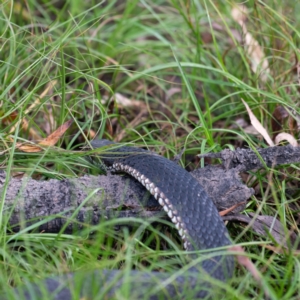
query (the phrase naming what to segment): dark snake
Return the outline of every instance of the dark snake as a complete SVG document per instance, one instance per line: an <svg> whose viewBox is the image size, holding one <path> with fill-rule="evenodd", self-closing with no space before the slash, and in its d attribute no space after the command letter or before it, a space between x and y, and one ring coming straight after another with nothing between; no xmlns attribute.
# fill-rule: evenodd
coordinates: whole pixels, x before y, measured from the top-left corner
<svg viewBox="0 0 300 300"><path fill-rule="evenodd" d="M121 146L107 140L98 140L91 142L92 148L102 148L101 160L108 169L117 172L127 173L140 182L155 198L166 212L176 227L183 242L184 248L189 251L212 249L209 257L197 262L198 255L191 254L192 261L197 261L182 275L174 276L174 280L169 279L173 274L157 272L130 271L131 282L130 283L130 299L194 299L206 297L213 287L209 280L225 281L233 277L234 265L234 258L224 250L215 253L213 249L232 245L227 230L213 203L197 180L186 171L175 163L152 152L138 148ZM72 299L72 286L80 289L80 295L91 299L106 299L107 295L112 296L123 283L121 272L117 270L101 270L82 275L78 272L70 274L48 278L38 283L28 283L23 287L14 290L18 298L22 295L26 299L40 299L44 291L46 296L49 292L53 294L53 299L65 300ZM161 282L163 287L157 288ZM102 292L103 298L95 295L101 295Z"/></svg>

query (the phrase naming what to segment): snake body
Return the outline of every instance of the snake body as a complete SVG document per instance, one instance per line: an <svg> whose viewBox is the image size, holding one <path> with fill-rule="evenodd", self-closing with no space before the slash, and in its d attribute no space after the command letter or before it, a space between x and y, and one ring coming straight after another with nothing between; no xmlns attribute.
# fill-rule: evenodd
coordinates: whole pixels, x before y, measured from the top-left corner
<svg viewBox="0 0 300 300"><path fill-rule="evenodd" d="M137 180L151 193L166 212L176 227L183 241L184 247L188 251L212 249L231 245L227 230L214 205L201 185L185 170L173 162L152 152L138 148L117 145L107 140L97 140L90 143L93 148L103 148L101 159L105 166L113 171L127 173ZM207 280L200 280L205 272L217 280L225 281L233 276L234 262L233 255L224 255L224 251L220 254L215 254L204 260L195 264L187 270L186 275L175 276L173 281L168 279L172 274L156 272L145 273L140 271L131 271L131 277L135 278L132 283L132 290L140 300L149 291L151 295L146 299L173 299L178 296L177 300L185 297L185 290L194 291L193 299L202 298L207 295L207 290L211 287ZM94 271L81 282L81 293L84 297L90 290L90 284L96 280L99 284L99 291L106 282L116 282L110 292L111 296L117 287L122 285L118 270L105 270L103 271ZM55 299L72 299L72 293L67 285L59 289L64 282L76 282L77 273L46 279L43 283L46 291L59 290ZM32 295L41 293L40 285L29 283L26 288L19 289L17 293L24 295L26 299L34 299ZM165 283L162 289L157 289L158 283ZM197 285L203 281L203 288ZM192 255L193 259L198 257ZM153 290L158 291L151 294ZM31 294L27 291L30 289Z"/></svg>

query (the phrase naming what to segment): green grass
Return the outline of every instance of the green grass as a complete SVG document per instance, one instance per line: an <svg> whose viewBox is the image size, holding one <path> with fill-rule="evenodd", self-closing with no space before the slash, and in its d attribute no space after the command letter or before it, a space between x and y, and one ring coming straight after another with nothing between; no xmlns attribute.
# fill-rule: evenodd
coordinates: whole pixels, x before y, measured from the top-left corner
<svg viewBox="0 0 300 300"><path fill-rule="evenodd" d="M171 159L185 147L185 151L180 163L190 170L204 164L194 159L200 153L238 147L268 147L261 136L248 133L249 118L240 98L246 101L257 118L272 136L278 133L274 125L275 109L281 104L291 117L282 121L280 132L289 132L298 140L298 130L295 122L299 119L299 62L300 6L297 1L247 1L249 12L247 28L263 49L269 63L270 73L265 82L251 68L251 59L243 46L244 37L236 39L243 30L231 17L232 1L108 1L101 3L97 1L3 1L0 5L0 112L1 166L11 177L21 173L42 180L81 176L87 172L95 173L84 159L80 148L93 137L108 138L147 147ZM124 270L126 277L130 269L180 271L177 267L185 264L186 257L175 230L161 222L157 227L137 219L137 230L131 233L125 227L116 233L113 228L119 221L113 220L91 227L76 235L36 233L30 234L25 228L19 233L12 233L8 225L9 212L4 211L5 188L3 188L0 210L0 293L9 291L10 287L19 285L23 281L80 270L108 268ZM228 284L222 299L264 299L266 290L271 299L300 299L299 273L300 269L299 253L295 248L272 251L273 241L271 236L259 237L239 223L230 223L228 227L233 241L245 247L246 252L263 276L260 286L241 265L236 268L234 278ZM255 212L276 217L284 227L286 234L293 230L298 236L299 195L298 189L299 167L292 165L273 170L253 171L248 177L248 184L258 192L250 199L244 214ZM37 153L24 153L16 148L16 142L36 141L46 137L70 118L74 123L53 148ZM107 99L115 99L116 92L140 103L141 107L125 107ZM246 126L235 125L238 120L247 122ZM25 119L29 126L22 125ZM143 109L143 116L137 117Z"/></svg>

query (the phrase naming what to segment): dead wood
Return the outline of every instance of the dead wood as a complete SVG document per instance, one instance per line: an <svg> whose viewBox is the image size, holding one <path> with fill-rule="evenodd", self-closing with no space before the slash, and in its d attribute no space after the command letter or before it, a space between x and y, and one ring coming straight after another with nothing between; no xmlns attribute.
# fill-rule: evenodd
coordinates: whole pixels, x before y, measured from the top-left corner
<svg viewBox="0 0 300 300"><path fill-rule="evenodd" d="M263 237L270 234L276 242L280 246L288 249L295 245L299 250L299 243L297 240L297 236L295 232L291 231L287 234L284 227L279 220L272 216L260 215L256 215L250 212L250 216L242 215L239 214L230 216L225 216L223 220L235 221L239 221L246 224L257 234Z"/></svg>
<svg viewBox="0 0 300 300"><path fill-rule="evenodd" d="M264 167L265 165L269 167L274 167L278 165L296 163L300 163L300 147L295 147L288 145L290 146L281 146L271 147L264 149L258 149L255 151L248 149L238 149L235 151L231 151L227 149L222 151L218 153L210 153L202 155L199 155L199 157L203 157L220 158L223 162L222 166L226 169L230 169L232 168L236 169L240 172L247 171Z"/></svg>
<svg viewBox="0 0 300 300"><path fill-rule="evenodd" d="M37 181L27 177L21 179L9 178L5 196L4 209L9 217L9 223L13 231L20 230L20 225L29 226L39 221L43 222L37 229L48 232L57 232L65 225L68 233L80 229L86 224L93 225L98 224L101 219L107 219L125 217L133 217L150 218L164 215L156 201L139 182L129 176L108 174L108 176L85 176L78 178L59 180ZM244 204L235 209L235 213L241 211L244 207L247 199L254 193L253 189L249 188L240 181L239 172L253 168L259 168L264 165L253 150L240 149L228 154L228 150L206 156L222 158L225 162L222 166L208 166L204 168L195 170L191 174L199 181L216 205L219 211L229 208L238 203ZM284 146L257 150L268 167L280 164L300 162L300 151L298 147ZM6 174L3 170L0 174L0 188L3 195L6 178Z"/></svg>

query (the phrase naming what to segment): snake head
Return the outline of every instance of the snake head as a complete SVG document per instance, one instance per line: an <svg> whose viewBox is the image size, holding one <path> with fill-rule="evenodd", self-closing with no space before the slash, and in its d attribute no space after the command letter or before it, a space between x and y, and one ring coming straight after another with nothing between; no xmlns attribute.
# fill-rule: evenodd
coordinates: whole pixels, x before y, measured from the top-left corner
<svg viewBox="0 0 300 300"><path fill-rule="evenodd" d="M91 156L90 157L90 158L93 163L94 164L99 165L101 169L107 170L107 168L111 167L115 160L116 159L113 148L116 148L112 146L114 145L118 145L114 142L109 140L103 139L99 140L94 140L90 142L91 145L93 149L99 149L100 151Z"/></svg>
<svg viewBox="0 0 300 300"><path fill-rule="evenodd" d="M92 145L93 149L100 148L111 145L115 145L114 144L116 145L116 143L112 141L104 139L100 139L102 140L94 140L89 143Z"/></svg>
<svg viewBox="0 0 300 300"><path fill-rule="evenodd" d="M128 163L128 158L141 154L146 154L144 153L150 154L150 152L139 148L131 147L121 144L120 144L104 139L100 140L95 140L90 142L92 147L95 149L100 149L99 153L95 153L91 158L94 164L99 164L99 160L101 160L103 165L105 165L106 169L110 169L114 163L120 162L124 163ZM96 157L96 162L95 160Z"/></svg>
<svg viewBox="0 0 300 300"><path fill-rule="evenodd" d="M132 152L140 151L139 149L125 146L106 139L101 139L103 140L95 140L90 142L93 149L99 149L99 153L94 153L97 154L92 157L92 162L93 160L94 164L99 164L99 160L101 160L102 164L103 165L104 165L106 169L110 169L114 163L123 159L127 157L132 154ZM96 157L96 162L95 160Z"/></svg>

